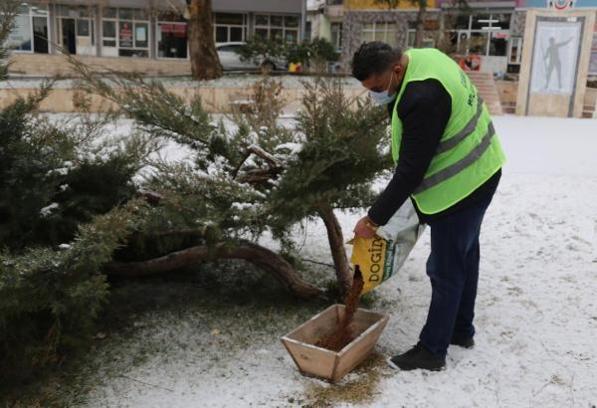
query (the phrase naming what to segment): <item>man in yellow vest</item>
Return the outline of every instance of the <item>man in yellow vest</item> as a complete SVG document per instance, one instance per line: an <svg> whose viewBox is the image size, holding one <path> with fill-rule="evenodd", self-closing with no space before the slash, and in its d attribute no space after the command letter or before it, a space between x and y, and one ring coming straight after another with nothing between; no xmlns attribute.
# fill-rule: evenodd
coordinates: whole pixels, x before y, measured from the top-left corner
<svg viewBox="0 0 597 408"><path fill-rule="evenodd" d="M405 370L418 369L439 370L445 367L445 358L450 344L468 348L473 347L475 330L473 320L479 270L479 235L483 218L498 185L505 158L487 109L470 80L451 58L435 49L411 49L405 52L380 42L370 42L362 45L354 55L352 63L353 76L368 89L373 100L379 104L387 105L391 120L392 139L391 148L396 167L392 179L365 216L355 225L355 235L368 238L374 235L377 227L386 223L407 198L411 198L421 221L429 225L431 230L431 251L426 266L432 289L431 301L426 322L420 334L418 343L411 349L388 360L392 366Z"/></svg>

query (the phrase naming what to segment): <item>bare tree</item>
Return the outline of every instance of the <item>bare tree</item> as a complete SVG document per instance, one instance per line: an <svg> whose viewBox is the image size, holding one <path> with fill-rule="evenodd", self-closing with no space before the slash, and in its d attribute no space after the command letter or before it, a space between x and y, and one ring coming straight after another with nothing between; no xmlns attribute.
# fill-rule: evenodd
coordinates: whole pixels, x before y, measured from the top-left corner
<svg viewBox="0 0 597 408"><path fill-rule="evenodd" d="M424 35L424 21L426 13L427 7L427 0L411 0L411 3L418 6L418 9L416 21L416 29L414 45L415 47L420 48L422 44Z"/></svg>
<svg viewBox="0 0 597 408"><path fill-rule="evenodd" d="M212 0L186 0L186 9L173 0L168 0L170 7L186 17L188 21L188 37L190 54L192 77L198 80L206 80L218 78L224 73L216 49L213 28Z"/></svg>
<svg viewBox="0 0 597 408"><path fill-rule="evenodd" d="M0 80L4 79L8 74L8 63L4 60L7 60L9 55L8 50L2 46L6 41L10 33L14 27L14 19L18 11L19 2L15 0L3 0L0 4Z"/></svg>

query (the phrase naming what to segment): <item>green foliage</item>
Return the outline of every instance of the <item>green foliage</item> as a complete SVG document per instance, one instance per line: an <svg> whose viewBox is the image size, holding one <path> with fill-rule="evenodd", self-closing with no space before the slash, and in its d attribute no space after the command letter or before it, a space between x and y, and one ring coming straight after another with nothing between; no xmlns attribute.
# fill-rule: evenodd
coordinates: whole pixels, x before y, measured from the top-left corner
<svg viewBox="0 0 597 408"><path fill-rule="evenodd" d="M237 127L236 131L229 135L230 145L235 146L238 151L245 151L251 145L258 141L259 146L267 151L273 151L277 146L293 141L292 130L284 127L279 122L279 118L283 113L283 109L286 102L282 97L283 86L280 82L267 77L253 84L251 92L251 108L234 108L228 119ZM222 135L226 134L226 128L220 130ZM236 159L244 159L242 156Z"/></svg>
<svg viewBox="0 0 597 408"><path fill-rule="evenodd" d="M315 66L321 66L330 61L337 61L339 56L334 47L329 41L323 38L316 38L311 41L304 41L300 43L288 43L278 40L262 39L257 37L248 40L246 44L239 48L238 52L242 60L247 61L251 61L256 64L260 64L265 60L274 61L284 60L288 62L299 63Z"/></svg>
<svg viewBox="0 0 597 408"><path fill-rule="evenodd" d="M308 42L302 41L304 42L293 44L287 44L285 51L285 57L289 63L300 63L305 64L309 61L310 57L310 50Z"/></svg>
<svg viewBox="0 0 597 408"><path fill-rule="evenodd" d="M17 383L41 372L44 366L59 362L66 351L87 343L96 317L107 300L108 286L102 267L112 260L114 252L146 217L141 215L146 206L131 199L137 191L132 180L155 145L134 134L121 141L102 133L103 119L78 118L72 123L57 123L37 114L38 105L47 95L54 83L48 80L33 96L19 99L0 111L0 384L7 385ZM0 39L7 24L6 15L0 12ZM4 10L8 3L2 2L0 9Z"/></svg>
<svg viewBox="0 0 597 408"><path fill-rule="evenodd" d="M94 215L107 213L117 204L125 202L134 194L135 190L131 180L136 172L136 168L125 155L114 155L105 160L97 161L83 160L63 178L63 183L53 198L58 206L56 211L42 218L32 231L37 242L42 242L50 245L57 242L66 242L70 241L79 224L90 221Z"/></svg>
<svg viewBox="0 0 597 408"><path fill-rule="evenodd" d="M349 208L366 206L372 199L371 180L390 165L383 109L346 96L339 82L318 81L305 84L306 92L297 120L283 124L279 121L284 104L279 83L268 78L254 85L251 108L235 111L217 124L205 111L199 98L188 102L166 90L162 84L131 75L102 79L82 65L77 66L87 88L120 105L121 112L132 118L141 134L131 136L134 141L120 146L109 140L95 149L90 140L99 137L94 125L58 128L34 116L36 101L43 97L43 91L36 99L20 101L0 113L2 153L5 160L0 163L0 189L8 199L1 201L7 233L1 237L4 250L0 255L0 370L17 379L26 377L42 366L59 361L66 351L86 343L93 331L94 322L110 294L103 270L113 261L134 261L150 259L195 245L233 244L241 240L257 240L268 229L280 240L283 254L294 264L299 264L290 229L308 217L317 216L322 207ZM153 160L141 187L157 197L152 207L132 197L143 193L131 182L154 145L147 140L176 142L189 152L189 159L178 163ZM28 200L19 198L29 193Z"/></svg>
<svg viewBox="0 0 597 408"><path fill-rule="evenodd" d="M145 187L162 197L159 207L148 216L145 230L138 231L128 245L117 253L118 260L141 260L193 245L208 244L217 240L233 241L248 236L257 236L266 228L265 219L259 209L265 198L263 191L267 185L249 186L246 182L247 160L251 154L249 149L258 138L268 148L288 139L291 135L275 123L280 112L274 113L259 109L248 115L237 113L238 125L236 132L231 134L223 122L214 123L204 110L200 98L195 98L188 102L166 90L160 81L147 81L135 75L111 77L109 86L106 79L97 76L84 65L75 65L85 80L85 88L96 92L118 104L124 113L134 119L136 124L149 138L173 141L189 151L191 160L183 163L176 163L157 161L152 162L153 172L146 182ZM255 92L255 99L258 104L281 107L281 103L268 100L269 86L258 86L260 92ZM263 160L255 159L252 169L259 172ZM170 233L185 230L184 234Z"/></svg>
<svg viewBox="0 0 597 408"><path fill-rule="evenodd" d="M305 62L309 63L313 61L322 61L329 62L338 60L339 56L334 47L327 39L323 38L314 38L308 45L308 55L309 59Z"/></svg>
<svg viewBox="0 0 597 408"><path fill-rule="evenodd" d="M371 180L391 165L386 132L387 122L384 110L369 103L347 97L339 81L318 80L314 83L305 83L306 93L295 124L283 126L279 120L284 102L281 97L281 84L269 78L257 82L253 88L250 107L236 108L226 120L215 124L201 110L200 100L193 100L190 104L170 94L160 83L145 81L141 78L113 79L124 92L116 92L89 71L80 71L97 92L119 104L126 113L135 119L140 127L155 137L166 137L189 148L193 153L193 162L183 164L155 163L156 171L148 186L165 198L161 212L151 221L153 231L182 228L199 231L209 225L222 240L235 240L248 234L256 238L268 228L281 240L287 240L286 235L292 226L308 217L317 216L322 206L337 208L365 207L372 201ZM196 233L195 238L200 239L201 233Z"/></svg>
<svg viewBox="0 0 597 408"><path fill-rule="evenodd" d="M318 80L313 84L305 83L306 92L297 120L297 129L305 138L302 149L297 156L288 162L284 176L270 195L268 201L273 216L279 225L289 224L317 214L322 205L329 205L335 208L346 208L365 207L371 203L373 196L370 185L374 178L392 165L387 148L388 139L385 131L387 124L385 114L381 108L374 106L368 101L352 100L346 96L340 82L336 80L328 81Z"/></svg>
<svg viewBox="0 0 597 408"><path fill-rule="evenodd" d="M35 96L26 100L22 99L0 112L0 149L1 153L0 168L0 246L18 252L32 245L55 245L71 241L79 223L90 221L94 215L105 213L115 206L131 197L134 191L131 181L139 166L139 157L127 148L110 148L109 152L96 155L81 156L92 151L82 152L84 139L79 133L80 129L60 128L35 115L36 106L49 90L50 84L46 84Z"/></svg>
<svg viewBox="0 0 597 408"><path fill-rule="evenodd" d="M274 39L265 39L258 36L253 36L241 47L237 51L242 61L250 61L259 66L263 61L274 61L279 59L284 56L286 47L284 42Z"/></svg>
<svg viewBox="0 0 597 408"><path fill-rule="evenodd" d="M62 352L83 345L92 333L93 323L108 295L108 286L105 276L101 273L101 267L111 260L112 253L143 218L144 204L132 201L123 207L115 209L106 215L96 216L91 223L80 226L75 238L70 245L58 250L47 248L30 248L20 255L13 255L7 252L0 254L0 374L0 384L10 384L28 377L44 366L58 361Z"/></svg>
<svg viewBox="0 0 597 408"><path fill-rule="evenodd" d="M207 114L198 98L186 101L168 91L160 82L148 81L134 75L101 78L83 65L75 65L84 79L84 86L116 103L134 121L140 134L128 135L128 143L106 139L98 144L101 126L92 122L58 127L35 115L36 106L49 90L49 84L28 100L20 100L0 113L0 184L1 244L4 249L0 257L0 371L22 379L47 364L57 362L66 351L86 343L93 331L94 321L108 297L108 286L103 270L110 262L147 260L192 246L256 240L268 229L280 240L283 254L294 264L300 264L289 230L308 217L317 216L322 207L349 208L366 206L372 200L371 181L389 165L384 109L347 97L340 83L321 80L305 84L306 92L297 120L282 124L280 118L284 104L281 84L268 78L254 85L249 109L238 109L217 123ZM162 141L175 142L190 153L185 162L147 161L147 154ZM145 162L151 164L141 187L157 197L158 204L149 206L132 198L141 192L131 181Z"/></svg>
<svg viewBox="0 0 597 408"><path fill-rule="evenodd" d="M45 87L37 96L27 100L20 100L0 112L0 246L3 250L0 256L0 373L10 373L10 378L2 378L0 382L17 381L27 377L47 364L57 362L63 352L85 343L92 329L94 321L108 293L105 276L101 272L101 267L112 259L113 252L130 232L134 214L141 205L129 202L135 192L132 178L139 168L143 149L131 141L122 146L110 145L107 152L100 147L85 146L82 127L60 128L35 115L36 104L46 92ZM128 206L121 210L118 205L126 202Z"/></svg>
<svg viewBox="0 0 597 408"><path fill-rule="evenodd" d="M22 99L0 112L0 245L13 249L21 248L33 239L35 225L42 217L40 210L51 202L51 198L60 184L60 172L64 162L69 162L74 159L74 145L66 136L43 121L32 118L30 114L35 109L36 103L46 91L41 91L40 95L26 100Z"/></svg>

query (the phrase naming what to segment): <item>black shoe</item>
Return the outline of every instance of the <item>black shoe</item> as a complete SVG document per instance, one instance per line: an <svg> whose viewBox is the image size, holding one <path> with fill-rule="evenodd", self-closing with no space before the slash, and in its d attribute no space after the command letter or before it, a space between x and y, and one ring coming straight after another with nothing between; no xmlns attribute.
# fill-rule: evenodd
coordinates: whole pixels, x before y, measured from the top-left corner
<svg viewBox="0 0 597 408"><path fill-rule="evenodd" d="M445 367L445 358L441 358L434 355L419 343L411 349L403 354L397 355L388 360L388 363L394 368L398 368L402 370L407 370L422 369L434 371L439 371Z"/></svg>
<svg viewBox="0 0 597 408"><path fill-rule="evenodd" d="M450 342L451 345L456 345L464 348L469 349L473 347L475 343L473 337L463 338L457 337L453 337Z"/></svg>

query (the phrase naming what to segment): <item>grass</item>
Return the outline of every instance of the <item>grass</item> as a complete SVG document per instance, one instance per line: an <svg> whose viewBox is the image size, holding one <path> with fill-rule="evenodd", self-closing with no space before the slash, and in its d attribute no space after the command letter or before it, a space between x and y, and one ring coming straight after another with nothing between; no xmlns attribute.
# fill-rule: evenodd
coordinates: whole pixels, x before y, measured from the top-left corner
<svg viewBox="0 0 597 408"><path fill-rule="evenodd" d="M306 388L304 396L289 398L289 402L295 403L304 408L329 408L348 403L355 404L365 404L373 401L378 393L379 395L378 387L382 377L386 375L387 371L387 364L383 355L374 352L368 359L341 381L336 384L328 384L322 381L313 382Z"/></svg>
<svg viewBox="0 0 597 408"><path fill-rule="evenodd" d="M334 296L335 277L332 269L309 265L309 270L301 273L307 280L330 290L330 298L305 301L294 298L270 275L244 262L232 261L215 264L207 263L187 270L165 276L133 280L112 280L110 300L99 322L96 337L86 352L68 356L60 366L40 376L36 382L19 387L0 398L0 407L56 407L84 405L94 390L108 384L140 380L127 377L122 373L136 367L142 367L157 358L160 364L177 364L184 355L184 362L210 372L217 372L223 356L219 350L226 350L228 354L241 353L249 346L259 347L271 345L272 340L289 331L339 299ZM329 387L314 385L295 401L304 401L307 407L334 406L338 401L351 402L364 401L374 395L379 378L381 362L376 356L357 369L358 378ZM362 298L361 307L378 307L381 301L376 294L367 294ZM140 385L146 387L165 388L162 383Z"/></svg>
<svg viewBox="0 0 597 408"><path fill-rule="evenodd" d="M166 276L134 280L112 280L110 300L98 324L96 339L86 352L68 356L62 364L51 371L42 374L36 382L11 390L0 399L0 407L30 407L77 406L85 403L90 392L105 382L122 376L123 369L140 366L159 354L166 362L171 354L188 352L189 364L200 364L207 370L219 363L220 356L213 351L224 349L232 353L241 351L250 345L267 344L335 301L322 299L307 301L298 300L288 293L271 275L243 262L230 261L216 265L207 263L188 270ZM313 268L303 274L310 281L324 287L334 277L332 269Z"/></svg>

